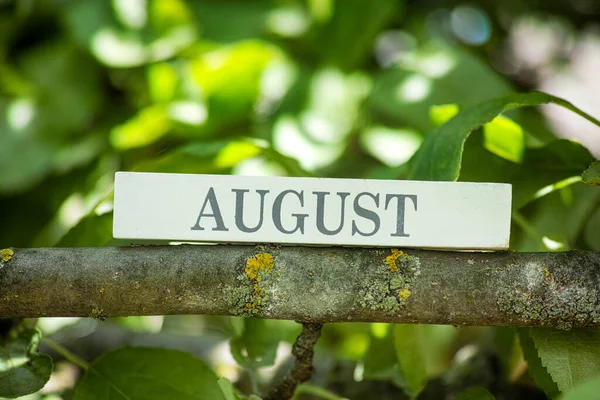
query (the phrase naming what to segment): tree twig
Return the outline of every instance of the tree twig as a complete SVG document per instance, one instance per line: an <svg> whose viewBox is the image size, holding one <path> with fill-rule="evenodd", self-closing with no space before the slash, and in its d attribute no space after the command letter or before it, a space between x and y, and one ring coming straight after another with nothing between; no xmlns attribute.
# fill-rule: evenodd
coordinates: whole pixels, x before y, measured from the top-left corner
<svg viewBox="0 0 600 400"><path fill-rule="evenodd" d="M293 367L289 373L285 376L280 384L273 388L271 392L266 396L265 400L286 400L292 398L298 385L310 379L313 369L313 365L314 347L320 335L323 324L319 323L302 323L303 327L300 334L293 345L292 352L296 359Z"/></svg>

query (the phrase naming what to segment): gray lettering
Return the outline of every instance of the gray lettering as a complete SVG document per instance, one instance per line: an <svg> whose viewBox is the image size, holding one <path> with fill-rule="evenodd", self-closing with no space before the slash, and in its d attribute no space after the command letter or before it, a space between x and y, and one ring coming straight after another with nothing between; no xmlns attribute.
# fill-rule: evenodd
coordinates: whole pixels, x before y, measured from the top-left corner
<svg viewBox="0 0 600 400"><path fill-rule="evenodd" d="M276 228L281 232L287 234L292 234L299 230L301 234L304 234L304 230L305 220L308 214L292 214L292 216L296 217L296 224L295 228L291 230L287 230L282 226L281 217L281 212L282 202L285 196L291 193L295 194L298 198L300 202L300 206L303 207L304 203L303 197L304 193L303 191L298 192L293 190L287 190L282 192L275 198L273 206L272 215L273 221Z"/></svg>
<svg viewBox="0 0 600 400"><path fill-rule="evenodd" d="M246 227L243 221L244 209L244 194L250 190L246 189L232 189L232 192L236 192L235 215L235 222L238 229L243 232L247 233L251 233L255 232L259 230L263 223L264 207L264 201L266 193L270 192L267 190L255 190L260 196L260 215L258 224L254 228L250 228Z"/></svg>
<svg viewBox="0 0 600 400"><path fill-rule="evenodd" d="M387 194L386 197L385 209L387 210L389 202L394 198L398 198L397 207L397 219L396 232L390 235L396 237L409 237L410 235L404 232L405 208L406 198L409 198L413 203L415 211L417 211L417 195L393 194Z"/></svg>
<svg viewBox="0 0 600 400"><path fill-rule="evenodd" d="M354 211L357 215L367 219L374 223L374 228L370 233L366 233L359 230L354 220L352 223L352 234L353 236L357 233L363 236L371 236L378 232L380 225L380 219L377 213L371 210L366 209L359 204L359 199L363 196L367 196L373 199L376 207L379 207L379 194L375 195L367 192L362 192L357 195L354 201Z"/></svg>
<svg viewBox="0 0 600 400"><path fill-rule="evenodd" d="M194 230L204 230L204 228L200 226L200 221L202 217L213 217L215 220L216 227L211 230L216 231L228 231L224 224L223 220L215 193L213 187L208 190L207 196L201 209L200 213L194 226L189 229ZM204 211L208 203L210 203L210 206L213 213L211 214L205 214Z"/></svg>
<svg viewBox="0 0 600 400"><path fill-rule="evenodd" d="M317 215L316 222L317 228L322 234L331 236L339 233L343 229L345 214L345 203L346 197L351 194L348 192L338 192L337 194L341 199L341 215L340 224L338 228L334 230L328 230L324 225L324 220L325 196L331 193L329 192L313 192L317 197Z"/></svg>

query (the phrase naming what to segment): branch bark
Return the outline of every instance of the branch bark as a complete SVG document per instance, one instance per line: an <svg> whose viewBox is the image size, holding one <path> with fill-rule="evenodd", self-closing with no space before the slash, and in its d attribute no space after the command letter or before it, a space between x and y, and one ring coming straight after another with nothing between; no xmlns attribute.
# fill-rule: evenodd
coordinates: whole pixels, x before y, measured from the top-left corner
<svg viewBox="0 0 600 400"><path fill-rule="evenodd" d="M293 367L278 386L274 387L264 400L286 400L292 398L298 385L310 379L313 371L313 364L314 348L321 334L323 324L319 323L303 323L303 329L294 344L292 352L296 359Z"/></svg>
<svg viewBox="0 0 600 400"><path fill-rule="evenodd" d="M370 321L404 323L435 323L459 325L548 326L566 328L600 325L600 253L579 251L559 253L519 253L505 252L481 253L386 249L211 245L30 249L11 249L15 254L5 251L0 259L0 317L87 316L103 319L108 316L180 314L213 314L251 316L312 322Z"/></svg>

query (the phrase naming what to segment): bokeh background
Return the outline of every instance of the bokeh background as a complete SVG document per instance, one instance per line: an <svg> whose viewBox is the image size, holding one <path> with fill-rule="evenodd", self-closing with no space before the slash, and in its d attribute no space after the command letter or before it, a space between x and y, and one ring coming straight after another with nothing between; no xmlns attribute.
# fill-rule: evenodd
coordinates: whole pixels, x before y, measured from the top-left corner
<svg viewBox="0 0 600 400"><path fill-rule="evenodd" d="M112 240L112 187L115 170L397 179L408 176L407 162L436 125L436 105L456 104L462 107L516 91L542 90L565 98L597 118L600 114L600 4L597 0L473 0L464 2L445 0L204 0L0 0L0 247L93 246L128 244ZM239 335L244 324L239 318L189 316L117 318L102 323L92 319L40 319L40 329L87 359L124 344L142 344L181 348L208 359L219 373L247 387L249 374L230 356L228 340ZM430 383L423 397L454 392L475 382L511 396L544 396L529 380L519 346L513 346L513 335L500 329L423 326ZM326 327L318 352L316 381L352 399L373 391L399 398L395 388L403 385L389 351L389 326L382 324L332 324ZM522 208L510 242L513 250L544 251L577 247L600 249L600 212L584 214L598 204L598 196L577 185L555 192ZM511 113L529 149L540 147L556 136L577 140L600 158L600 134L597 126L555 105ZM266 343L278 354L276 367L259 370L263 382L276 373L289 354L290 344L300 329L294 322L262 321L256 331L276 333ZM63 374L45 389L45 399L69 398L74 370L65 362L56 369ZM477 168L480 158L495 160L492 151L475 152L460 179L485 180ZM564 225L574 214L581 215L577 224ZM476 133L469 142L482 139Z"/></svg>

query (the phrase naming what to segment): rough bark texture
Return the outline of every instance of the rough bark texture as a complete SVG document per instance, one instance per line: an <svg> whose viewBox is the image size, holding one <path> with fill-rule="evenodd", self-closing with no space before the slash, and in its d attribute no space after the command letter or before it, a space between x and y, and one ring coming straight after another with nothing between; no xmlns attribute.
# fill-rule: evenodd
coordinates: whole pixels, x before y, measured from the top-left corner
<svg viewBox="0 0 600 400"><path fill-rule="evenodd" d="M293 367L289 373L283 378L282 382L269 393L265 400L286 400L292 398L298 385L310 379L313 371L313 364L314 348L321 334L322 324L318 323L303 323L303 329L293 346L292 353L296 359Z"/></svg>
<svg viewBox="0 0 600 400"><path fill-rule="evenodd" d="M0 318L51 316L89 316L99 318L111 316L174 314L211 314L253 316L309 322L370 321L405 323L435 323L459 325L549 326L565 328L600 325L600 253L577 251L558 253L480 253L385 249L212 245L176 246L28 249L5 249L0 258Z"/></svg>

